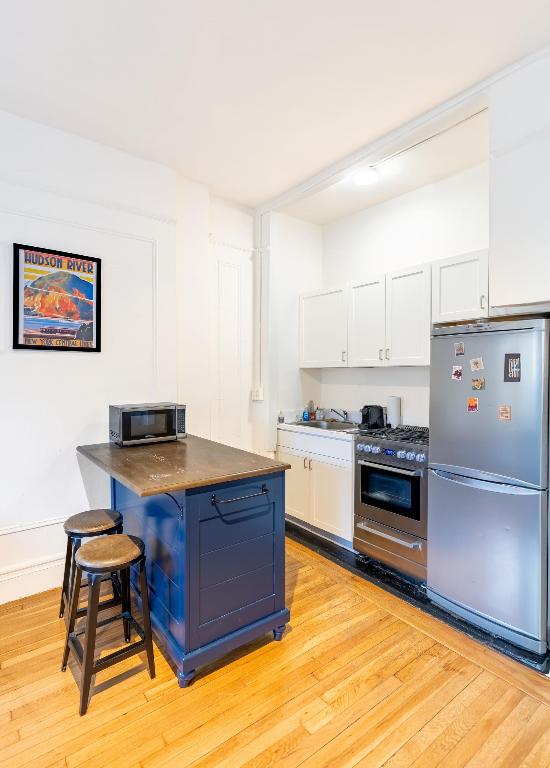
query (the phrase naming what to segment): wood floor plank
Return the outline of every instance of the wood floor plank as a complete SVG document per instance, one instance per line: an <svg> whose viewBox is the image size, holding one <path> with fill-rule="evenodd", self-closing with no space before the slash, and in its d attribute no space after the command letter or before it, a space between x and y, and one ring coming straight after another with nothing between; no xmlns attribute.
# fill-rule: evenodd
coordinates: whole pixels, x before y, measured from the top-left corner
<svg viewBox="0 0 550 768"><path fill-rule="evenodd" d="M156 648L157 678L151 682L142 660L131 659L98 675L87 715L78 716L78 671L74 666L64 675L59 670L65 623L57 618L59 589L0 607L0 762L3 768L158 768L169 766L200 768L314 768L346 766L397 768L455 768L459 766L502 768L550 768L550 680L494 652L421 611L293 541L287 541L287 603L291 609L291 624L281 643L273 643L267 635L205 667L189 690L179 690L171 665ZM101 632L101 653L109 651L120 640L114 627Z"/></svg>
<svg viewBox="0 0 550 768"><path fill-rule="evenodd" d="M495 679L490 673L483 671L475 678L439 712L412 736L385 764L385 768L409 768L420 755L444 733L451 723L454 723L482 692L486 690Z"/></svg>

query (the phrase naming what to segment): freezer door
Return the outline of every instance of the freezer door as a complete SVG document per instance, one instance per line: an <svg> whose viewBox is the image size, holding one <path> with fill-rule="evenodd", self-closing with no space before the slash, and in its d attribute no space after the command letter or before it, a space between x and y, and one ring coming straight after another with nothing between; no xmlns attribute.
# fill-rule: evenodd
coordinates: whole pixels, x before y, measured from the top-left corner
<svg viewBox="0 0 550 768"><path fill-rule="evenodd" d="M428 552L427 584L432 597L439 596L460 608L457 612L477 624L532 650L540 652L546 641L546 610L547 492L486 482L431 469L429 473ZM495 624L490 627L483 619Z"/></svg>
<svg viewBox="0 0 550 768"><path fill-rule="evenodd" d="M544 489L548 487L548 345L547 324L536 329L496 330L436 336L432 337L430 380L430 466L484 479ZM456 371L453 378L453 367L463 368ZM472 371L479 363L484 367ZM519 369L513 362L519 359Z"/></svg>

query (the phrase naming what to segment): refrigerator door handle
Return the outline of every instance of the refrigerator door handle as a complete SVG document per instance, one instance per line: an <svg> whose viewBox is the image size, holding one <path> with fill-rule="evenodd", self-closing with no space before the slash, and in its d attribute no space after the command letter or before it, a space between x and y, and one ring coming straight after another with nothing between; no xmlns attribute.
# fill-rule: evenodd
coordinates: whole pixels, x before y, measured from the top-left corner
<svg viewBox="0 0 550 768"><path fill-rule="evenodd" d="M504 493L510 495L536 495L542 492L538 490L497 482L490 482L463 476L437 469L428 470L440 478L462 485L473 487L482 490L498 493Z"/></svg>

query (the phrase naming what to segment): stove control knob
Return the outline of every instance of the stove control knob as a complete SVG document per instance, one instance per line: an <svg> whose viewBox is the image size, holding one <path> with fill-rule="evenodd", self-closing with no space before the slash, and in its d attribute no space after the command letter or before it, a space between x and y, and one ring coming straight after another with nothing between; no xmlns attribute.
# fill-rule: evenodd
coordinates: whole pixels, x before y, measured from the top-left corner
<svg viewBox="0 0 550 768"><path fill-rule="evenodd" d="M406 451L402 450L399 450L397 453L397 458L400 459L405 459L406 457Z"/></svg>
<svg viewBox="0 0 550 768"><path fill-rule="evenodd" d="M368 444L365 444L363 447L364 452L369 453L371 452L372 448L372 446Z"/></svg>
<svg viewBox="0 0 550 768"><path fill-rule="evenodd" d="M418 453L416 456L416 461L419 462L424 462L426 459L426 455L423 453Z"/></svg>
<svg viewBox="0 0 550 768"><path fill-rule="evenodd" d="M411 461L415 460L416 456L414 452L410 451L406 453L406 459Z"/></svg>
<svg viewBox="0 0 550 768"><path fill-rule="evenodd" d="M374 454L380 454L381 452L381 448L378 446L372 446L371 448L371 452Z"/></svg>

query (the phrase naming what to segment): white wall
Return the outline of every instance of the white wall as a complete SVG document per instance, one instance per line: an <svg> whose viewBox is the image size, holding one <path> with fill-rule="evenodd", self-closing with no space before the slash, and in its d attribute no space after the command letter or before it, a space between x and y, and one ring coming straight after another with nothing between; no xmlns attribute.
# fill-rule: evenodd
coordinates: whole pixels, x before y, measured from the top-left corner
<svg viewBox="0 0 550 768"><path fill-rule="evenodd" d="M267 444L264 450L272 450L276 439L276 421L279 410L302 410L309 399L319 400L321 395L321 375L319 371L299 369L299 294L319 286L322 280L323 239L321 227L280 213L271 213L269 225L269 399L272 406L268 418L270 427L267 433Z"/></svg>
<svg viewBox="0 0 550 768"><path fill-rule="evenodd" d="M0 494L0 602L60 584L65 544L62 520L88 507L109 504L108 479L83 460L77 461L76 445L105 441L108 431L108 403L176 398L175 324L175 174L168 169L4 113L0 113L0 350L0 403L2 484ZM93 353L11 350L12 242L20 242L102 258L102 352Z"/></svg>
<svg viewBox="0 0 550 768"><path fill-rule="evenodd" d="M488 164L484 163L438 182L324 226L323 285L329 287L381 272L389 272L412 265L489 247L489 183ZM402 396L402 415L404 424L428 425L429 385L429 368L416 368L354 369L325 369L322 373L321 401L323 406L338 407L354 410L369 402L385 405L388 395Z"/></svg>
<svg viewBox="0 0 550 768"><path fill-rule="evenodd" d="M484 163L468 170L334 222L324 227L324 246L323 277L325 286L341 284L343 274L348 280L361 279L370 274L391 271L417 264L488 247L489 235L489 187L488 164Z"/></svg>

